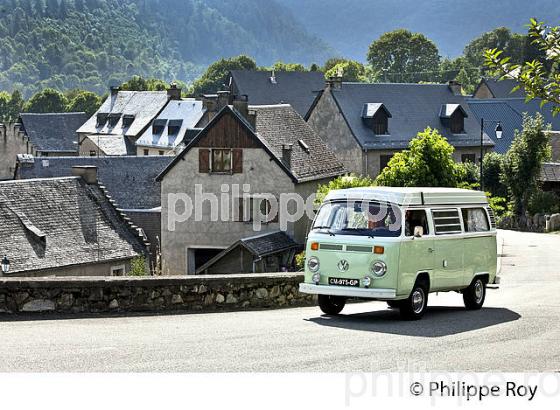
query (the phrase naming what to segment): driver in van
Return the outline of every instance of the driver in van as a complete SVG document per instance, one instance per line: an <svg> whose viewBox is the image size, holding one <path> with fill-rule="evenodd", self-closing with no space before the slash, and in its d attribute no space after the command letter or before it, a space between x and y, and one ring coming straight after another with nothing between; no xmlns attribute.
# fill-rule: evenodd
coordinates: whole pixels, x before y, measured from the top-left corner
<svg viewBox="0 0 560 410"><path fill-rule="evenodd" d="M416 226L420 226L424 228L424 233L427 233L427 226L426 215L425 211L413 210L407 210L405 214L405 236L414 236L414 229Z"/></svg>

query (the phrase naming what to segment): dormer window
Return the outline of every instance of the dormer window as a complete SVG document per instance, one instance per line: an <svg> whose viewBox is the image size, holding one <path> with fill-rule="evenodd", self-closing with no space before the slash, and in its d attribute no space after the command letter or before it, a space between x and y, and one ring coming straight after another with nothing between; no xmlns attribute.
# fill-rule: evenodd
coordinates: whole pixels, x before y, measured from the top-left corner
<svg viewBox="0 0 560 410"><path fill-rule="evenodd" d="M449 129L452 134L461 134L465 132L464 127L464 119L468 117L467 113L465 111L460 104L443 104L440 110L440 119L442 123L445 127Z"/></svg>
<svg viewBox="0 0 560 410"><path fill-rule="evenodd" d="M179 132L182 125L183 120L169 120L168 125L168 135L173 136L177 135Z"/></svg>
<svg viewBox="0 0 560 410"><path fill-rule="evenodd" d="M388 110L382 103L367 103L363 105L362 116L362 120L366 126L372 130L375 135L385 135L389 134L388 125L388 119L392 117L391 113Z"/></svg>
<svg viewBox="0 0 560 410"><path fill-rule="evenodd" d="M118 122L121 117L121 114L119 113L112 113L108 115L108 118L109 126L113 128L114 127L116 126Z"/></svg>
<svg viewBox="0 0 560 410"><path fill-rule="evenodd" d="M163 131L167 123L167 120L163 119L155 119L153 122L152 128L152 132L154 135L157 134L161 134Z"/></svg>
<svg viewBox="0 0 560 410"><path fill-rule="evenodd" d="M106 124L108 117L108 113L98 113L97 116L96 127L102 127Z"/></svg>
<svg viewBox="0 0 560 410"><path fill-rule="evenodd" d="M123 128L127 128L131 126L136 116L128 114L123 116Z"/></svg>

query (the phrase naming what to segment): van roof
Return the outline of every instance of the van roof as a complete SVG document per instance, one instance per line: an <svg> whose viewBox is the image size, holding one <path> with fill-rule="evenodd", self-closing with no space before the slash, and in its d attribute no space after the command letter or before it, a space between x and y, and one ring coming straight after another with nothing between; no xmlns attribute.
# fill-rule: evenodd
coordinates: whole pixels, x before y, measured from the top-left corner
<svg viewBox="0 0 560 410"><path fill-rule="evenodd" d="M400 205L443 205L466 204L487 204L487 200L485 192L454 188L412 187L363 187L330 191L324 201L343 200L374 200L393 203Z"/></svg>

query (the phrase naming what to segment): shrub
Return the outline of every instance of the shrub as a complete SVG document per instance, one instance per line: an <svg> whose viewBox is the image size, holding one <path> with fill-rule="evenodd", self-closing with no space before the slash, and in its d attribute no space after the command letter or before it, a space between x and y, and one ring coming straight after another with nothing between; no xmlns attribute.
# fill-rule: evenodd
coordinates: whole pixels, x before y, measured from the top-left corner
<svg viewBox="0 0 560 410"><path fill-rule="evenodd" d="M548 192L540 190L537 190L531 197L528 204L528 212L532 215L537 213L542 214L547 214L560 213L560 197L552 192Z"/></svg>
<svg viewBox="0 0 560 410"><path fill-rule="evenodd" d="M305 257L305 251L303 251L295 255L295 263L296 269L297 271L301 271L304 269Z"/></svg>
<svg viewBox="0 0 560 410"><path fill-rule="evenodd" d="M140 256L133 258L131 261L131 269L129 273L130 276L147 276L146 265L146 261L145 257L141 256Z"/></svg>
<svg viewBox="0 0 560 410"><path fill-rule="evenodd" d="M330 181L326 184L319 185L316 195L315 203L320 205L328 193L332 190L342 189L358 187L367 187L374 186L375 184L374 180L368 177L365 177L354 174L349 174L337 178Z"/></svg>

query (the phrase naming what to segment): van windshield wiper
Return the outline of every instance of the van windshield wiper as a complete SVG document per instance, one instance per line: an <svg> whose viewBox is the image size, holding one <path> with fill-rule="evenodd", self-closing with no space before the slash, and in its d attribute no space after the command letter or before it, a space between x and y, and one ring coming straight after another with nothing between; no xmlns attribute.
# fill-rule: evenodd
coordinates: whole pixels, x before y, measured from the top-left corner
<svg viewBox="0 0 560 410"><path fill-rule="evenodd" d="M345 232L349 232L364 233L368 234L368 237L373 239L375 238L373 234L372 235L372 230L367 228L343 228L339 231Z"/></svg>

